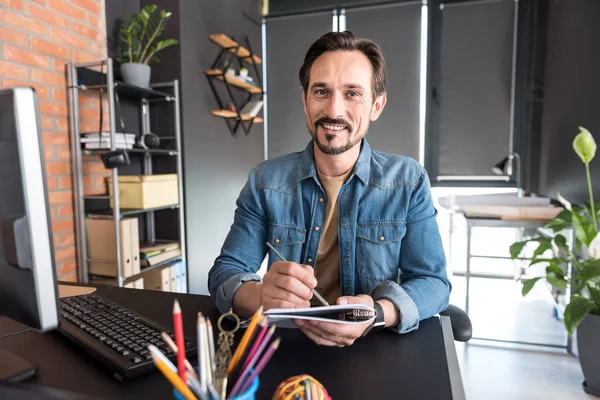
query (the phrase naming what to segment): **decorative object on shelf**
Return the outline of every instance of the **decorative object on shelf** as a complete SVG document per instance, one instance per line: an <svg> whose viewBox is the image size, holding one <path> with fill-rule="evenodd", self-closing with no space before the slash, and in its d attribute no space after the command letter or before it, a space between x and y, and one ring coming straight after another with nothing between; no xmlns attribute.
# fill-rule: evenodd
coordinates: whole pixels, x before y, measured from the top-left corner
<svg viewBox="0 0 600 400"><path fill-rule="evenodd" d="M158 149L160 145L160 140L159 136L151 132L144 132L140 137L137 144L139 146L144 149Z"/></svg>
<svg viewBox="0 0 600 400"><path fill-rule="evenodd" d="M530 279L520 278L524 282L522 291L523 295L529 293L538 280L544 279L552 286L563 289L571 287L572 296L564 311L564 322L568 333L571 337L576 329L580 363L585 377L583 385L585 392L600 396L600 349L597 338L600 337L600 236L598 232L598 220L600 208L600 202L596 203L594 199L591 182L589 164L595 156L596 148L595 140L587 129L580 127L580 132L573 141L573 148L585 166L590 201L581 206L573 205L558 193L558 199L566 208L545 226L554 232L554 236L543 236L512 244L510 249L511 257L516 259L528 243L539 243L528 266L547 263L545 276ZM576 237L576 252L571 251L564 235L557 233L565 229L573 229ZM546 258L542 255L548 250L553 250L553 258ZM573 269L571 280L567 279L567 271L570 265Z"/></svg>
<svg viewBox="0 0 600 400"><path fill-rule="evenodd" d="M128 16L124 21L120 30L120 38L125 47L121 60L121 72L124 82L132 84L141 87L148 88L150 80L151 70L149 64L155 62L159 62L156 53L179 42L175 39L166 39L157 41L165 29L166 24L172 13L164 10L158 10L157 5L149 5L142 8L140 13Z"/></svg>
<svg viewBox="0 0 600 400"><path fill-rule="evenodd" d="M235 135L241 125L245 134L249 134L251 128L254 123L259 123L264 120L256 115L262 107L263 99L262 83L257 65L263 61L253 53L247 36L243 36L238 42L223 34L211 34L208 38L222 49L209 70L204 71L219 106L218 110L211 110L211 114L224 118L231 134ZM224 82L228 98L226 101L222 100L214 84L215 79ZM232 86L247 93L245 101L241 104L237 104L232 92ZM252 68L255 76L250 76L250 70L248 66Z"/></svg>

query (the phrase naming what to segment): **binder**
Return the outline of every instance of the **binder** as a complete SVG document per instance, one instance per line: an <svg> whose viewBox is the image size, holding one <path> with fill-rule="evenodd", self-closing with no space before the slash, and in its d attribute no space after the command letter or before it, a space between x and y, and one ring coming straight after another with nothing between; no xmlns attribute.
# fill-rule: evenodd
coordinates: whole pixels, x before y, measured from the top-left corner
<svg viewBox="0 0 600 400"><path fill-rule="evenodd" d="M144 279L143 277L129 283L124 286L126 288L140 289L144 289Z"/></svg>
<svg viewBox="0 0 600 400"><path fill-rule="evenodd" d="M160 290L168 292L171 291L171 272L173 268L170 266L162 268L161 271L161 288Z"/></svg>
<svg viewBox="0 0 600 400"><path fill-rule="evenodd" d="M140 273L140 252L139 243L140 245L139 236L139 222L138 218L133 218L130 220L131 226L130 225L131 235L130 243L131 247L132 267L132 274L134 275Z"/></svg>
<svg viewBox="0 0 600 400"><path fill-rule="evenodd" d="M114 221L107 219L101 219L87 218L86 222L88 257L90 259L116 261L116 251ZM131 218L120 220L120 247L122 272L124 279L133 275L132 260L131 231ZM117 276L117 269L116 262L101 263L97 262L89 262L89 274L113 277Z"/></svg>

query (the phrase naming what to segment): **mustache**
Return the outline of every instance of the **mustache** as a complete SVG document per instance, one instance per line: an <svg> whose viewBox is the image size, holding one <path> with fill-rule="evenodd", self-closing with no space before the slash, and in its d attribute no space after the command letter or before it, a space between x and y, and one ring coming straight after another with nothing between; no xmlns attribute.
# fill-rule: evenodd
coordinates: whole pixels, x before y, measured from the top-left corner
<svg viewBox="0 0 600 400"><path fill-rule="evenodd" d="M315 127L315 131L317 129L319 125L325 124L340 125L344 126L351 133L353 129L352 125L343 119L332 119L327 117L323 117L319 119L314 123Z"/></svg>

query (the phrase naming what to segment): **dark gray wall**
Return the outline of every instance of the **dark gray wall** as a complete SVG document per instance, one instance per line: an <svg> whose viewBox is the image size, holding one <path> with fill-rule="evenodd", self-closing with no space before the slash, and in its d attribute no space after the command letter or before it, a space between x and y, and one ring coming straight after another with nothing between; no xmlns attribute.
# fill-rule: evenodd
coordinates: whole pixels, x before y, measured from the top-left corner
<svg viewBox="0 0 600 400"><path fill-rule="evenodd" d="M600 142L600 114L599 110L600 82L600 54L598 46L600 42L600 2L596 0L558 0L549 2L547 25L546 58L544 86L545 92L542 115L541 147L537 150L540 154L539 186L538 192L555 197L558 191L570 201L580 202L588 199L584 167L572 148L572 142L578 131L578 126L586 127ZM592 182L596 192L600 191L600 158L599 154L591 164Z"/></svg>

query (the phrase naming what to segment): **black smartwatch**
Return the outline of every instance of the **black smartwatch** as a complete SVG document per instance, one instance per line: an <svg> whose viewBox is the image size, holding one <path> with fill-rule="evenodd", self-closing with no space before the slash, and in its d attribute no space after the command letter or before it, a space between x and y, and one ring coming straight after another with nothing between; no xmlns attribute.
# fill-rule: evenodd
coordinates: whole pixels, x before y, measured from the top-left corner
<svg viewBox="0 0 600 400"><path fill-rule="evenodd" d="M375 333L381 331L385 328L385 323L384 312L383 308L380 303L374 300L374 308L376 312L376 317L374 323L371 325L363 332L362 337L364 337L370 334Z"/></svg>

